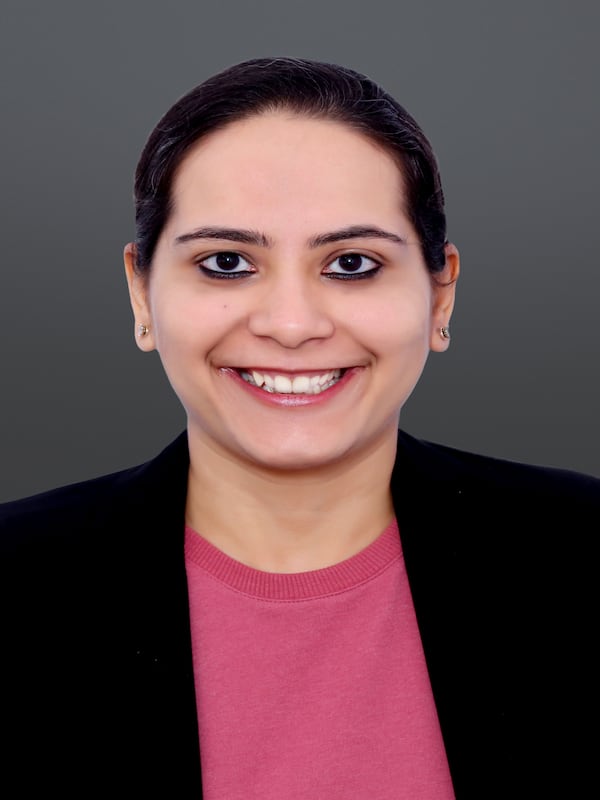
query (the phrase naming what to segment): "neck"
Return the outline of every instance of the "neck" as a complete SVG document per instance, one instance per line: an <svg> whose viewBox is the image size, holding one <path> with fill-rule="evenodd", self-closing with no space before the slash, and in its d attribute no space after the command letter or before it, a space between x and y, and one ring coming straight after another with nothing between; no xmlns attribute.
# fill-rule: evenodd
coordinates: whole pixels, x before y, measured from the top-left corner
<svg viewBox="0 0 600 800"><path fill-rule="evenodd" d="M396 437L388 436L369 451L339 463L313 469L295 471L273 470L237 461L226 453L213 450L202 439L190 434L190 467L186 513L186 523L224 553L246 565L268 572L299 572L323 568L343 561L368 546L390 523L394 515L389 485L396 449Z"/></svg>

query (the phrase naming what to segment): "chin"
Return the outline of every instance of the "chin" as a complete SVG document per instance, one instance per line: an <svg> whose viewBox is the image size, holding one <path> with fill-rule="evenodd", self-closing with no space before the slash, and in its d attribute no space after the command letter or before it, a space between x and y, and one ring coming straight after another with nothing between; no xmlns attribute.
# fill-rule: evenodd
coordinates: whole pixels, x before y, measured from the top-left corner
<svg viewBox="0 0 600 800"><path fill-rule="evenodd" d="M264 469L286 472L316 470L334 463L348 454L348 447L341 444L327 446L322 442L314 442L302 445L291 443L284 443L280 441L270 446L249 446L244 448L245 459Z"/></svg>

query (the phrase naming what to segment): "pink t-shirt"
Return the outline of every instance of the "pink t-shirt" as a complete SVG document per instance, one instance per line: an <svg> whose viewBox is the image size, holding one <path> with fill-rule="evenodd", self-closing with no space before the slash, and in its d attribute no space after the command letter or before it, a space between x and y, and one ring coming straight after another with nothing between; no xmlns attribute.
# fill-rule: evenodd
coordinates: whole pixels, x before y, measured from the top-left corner
<svg viewBox="0 0 600 800"><path fill-rule="evenodd" d="M326 569L294 574L267 573L247 567L225 555L190 528L186 528L186 554L204 794L205 800L307 800L357 800L452 800L454 794L414 612L396 523L392 523L371 545L353 557Z"/></svg>

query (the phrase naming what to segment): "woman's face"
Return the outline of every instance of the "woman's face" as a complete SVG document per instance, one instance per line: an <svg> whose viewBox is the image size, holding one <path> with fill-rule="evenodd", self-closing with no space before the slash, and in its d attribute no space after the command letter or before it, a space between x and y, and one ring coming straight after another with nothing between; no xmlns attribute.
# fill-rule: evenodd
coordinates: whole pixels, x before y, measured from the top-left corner
<svg viewBox="0 0 600 800"><path fill-rule="evenodd" d="M280 469L312 469L369 453L395 442L400 410L418 380L430 349L443 350L448 345L438 330L450 320L455 285L442 286L430 279L416 236L404 210L402 176L390 155L344 124L277 112L238 121L200 141L182 162L172 185L173 210L157 244L149 278L134 275L132 245L126 248L126 264L136 322L148 325L149 333L137 340L142 349L157 349L169 379L188 415L190 441L236 461ZM447 246L447 267L440 280L451 280L457 276L458 258L453 246Z"/></svg>

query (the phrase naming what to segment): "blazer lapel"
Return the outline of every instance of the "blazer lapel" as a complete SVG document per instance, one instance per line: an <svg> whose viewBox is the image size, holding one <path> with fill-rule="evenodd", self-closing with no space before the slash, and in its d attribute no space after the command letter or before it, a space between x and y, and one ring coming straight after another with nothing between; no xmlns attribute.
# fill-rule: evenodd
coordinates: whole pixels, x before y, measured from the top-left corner
<svg viewBox="0 0 600 800"><path fill-rule="evenodd" d="M200 761L187 585L184 556L185 507L189 461L186 435L182 434L156 458L129 474L124 486L124 505L116 504L121 524L131 532L126 564L131 577L127 607L129 611L126 639L128 671L127 701L132 709L134 720L131 744L132 757L139 757L140 775L151 763L153 772L149 780L157 797L163 789L168 796L201 798Z"/></svg>
<svg viewBox="0 0 600 800"><path fill-rule="evenodd" d="M457 797L495 797L494 791L503 792L499 785L492 792L489 777L506 775L506 765L510 758L506 741L507 700L503 687L503 612L494 557L489 551L490 531L482 529L481 498L475 478L447 452L401 433L392 484L393 495L407 571L431 682Z"/></svg>

